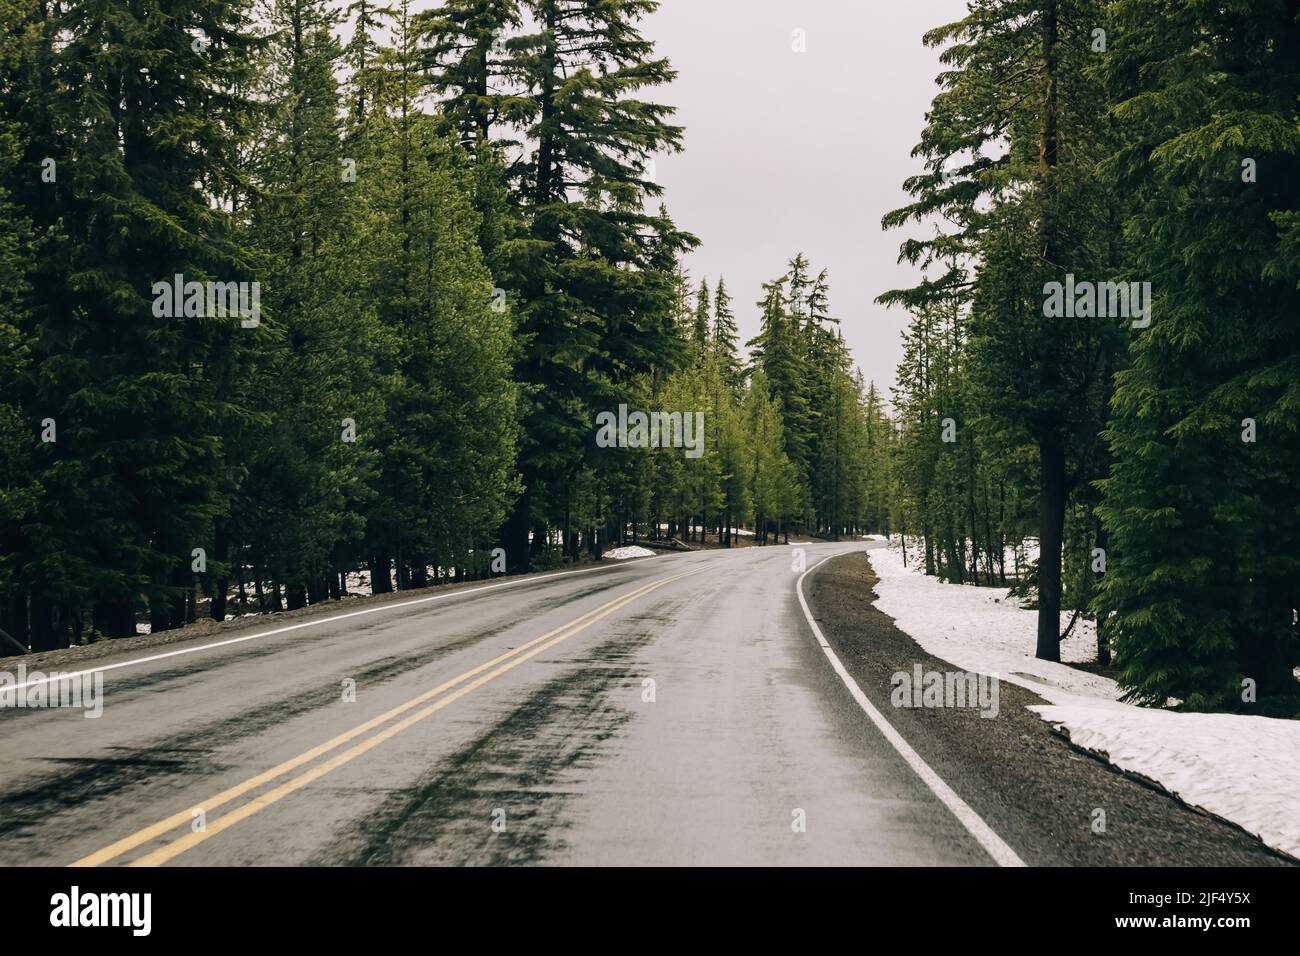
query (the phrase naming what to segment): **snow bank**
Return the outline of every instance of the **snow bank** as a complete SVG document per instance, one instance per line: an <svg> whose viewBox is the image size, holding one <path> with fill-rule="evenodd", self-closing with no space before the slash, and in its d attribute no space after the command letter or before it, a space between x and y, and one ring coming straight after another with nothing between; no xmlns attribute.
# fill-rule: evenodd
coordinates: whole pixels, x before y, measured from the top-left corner
<svg viewBox="0 0 1300 956"><path fill-rule="evenodd" d="M1245 715L1181 713L1097 701L1031 707L1045 719L1067 731L1073 744L1103 756L1117 767L1152 780L1187 803L1202 808L1258 836L1266 845L1300 859L1300 722Z"/></svg>
<svg viewBox="0 0 1300 956"><path fill-rule="evenodd" d="M655 556L655 552L646 548L638 546L623 546L603 553L602 557L606 559L621 560L643 557L651 557Z"/></svg>
<svg viewBox="0 0 1300 956"><path fill-rule="evenodd" d="M877 605L924 649L961 669L990 674L1032 690L1051 703L1030 708L1069 736L1073 744L1101 756L1115 766L1156 783L1185 802L1239 825L1273 848L1300 859L1300 721L1227 714L1193 714L1139 707L1119 702L1120 688L1110 679L1068 666L1035 659L1036 613L1020 608L1005 590L946 584L904 566L898 545L871 550L868 555L879 580ZM1062 649L1063 662L1095 661L1095 629L1081 619Z"/></svg>
<svg viewBox="0 0 1300 956"><path fill-rule="evenodd" d="M912 560L905 569L899 549L892 547L869 551L870 562L880 579L878 608L895 619L897 625L931 653L965 670L999 673L1000 677L1041 692L1047 686L1114 700L1118 695L1114 681L1060 664L1037 660L1033 655L1036 643L1036 612L1023 610L1018 600L1009 596L1007 589L965 586L946 583L918 572L922 565ZM1060 650L1063 662L1095 661L1096 639L1094 624L1081 618ZM1062 613L1062 631L1068 625L1070 614Z"/></svg>

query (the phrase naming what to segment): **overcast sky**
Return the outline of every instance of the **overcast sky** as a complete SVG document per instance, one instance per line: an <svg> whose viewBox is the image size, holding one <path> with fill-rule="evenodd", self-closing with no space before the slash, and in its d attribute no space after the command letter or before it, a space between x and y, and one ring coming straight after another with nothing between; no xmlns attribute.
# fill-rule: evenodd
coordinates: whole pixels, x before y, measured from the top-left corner
<svg viewBox="0 0 1300 956"><path fill-rule="evenodd" d="M656 160L656 175L675 221L703 241L686 262L692 279L726 277L744 340L757 332L760 284L782 274L795 252L804 251L815 269L829 269L832 312L842 320L845 337L866 377L886 390L893 382L905 312L873 304L879 292L912 282L913 268L895 264L903 230L880 231L881 215L906 201L900 183L922 167L910 154L919 137L940 67L937 54L920 43L924 31L962 17L966 0L662 0L661 6L641 27L679 72L676 82L653 97L678 107L677 122L685 127L685 151ZM806 30L806 53L792 51L795 29Z"/></svg>

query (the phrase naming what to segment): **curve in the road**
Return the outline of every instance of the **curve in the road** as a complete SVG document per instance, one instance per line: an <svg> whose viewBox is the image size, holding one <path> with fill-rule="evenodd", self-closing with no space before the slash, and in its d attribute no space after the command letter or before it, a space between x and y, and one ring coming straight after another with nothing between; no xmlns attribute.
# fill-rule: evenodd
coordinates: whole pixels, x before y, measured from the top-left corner
<svg viewBox="0 0 1300 956"><path fill-rule="evenodd" d="M797 580L796 589L800 605L807 622L832 667L856 702L875 726L927 786L1000 866L1024 867L1025 863L970 806L955 793L903 738L868 699L824 637L809 608L803 592L803 580L823 563L839 555L831 555L806 570Z"/></svg>

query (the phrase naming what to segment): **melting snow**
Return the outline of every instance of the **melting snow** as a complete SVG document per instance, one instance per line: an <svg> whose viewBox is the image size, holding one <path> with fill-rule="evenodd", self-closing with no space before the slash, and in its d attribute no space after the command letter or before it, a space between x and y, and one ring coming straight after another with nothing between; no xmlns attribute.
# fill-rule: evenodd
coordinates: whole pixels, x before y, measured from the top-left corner
<svg viewBox="0 0 1300 956"><path fill-rule="evenodd" d="M623 546L603 553L603 558L608 559L620 560L643 557L653 557L655 552L646 548L638 546Z"/></svg>
<svg viewBox="0 0 1300 956"><path fill-rule="evenodd" d="M1020 608L1004 589L951 585L920 574L914 561L905 569L898 543L868 553L879 580L877 606L927 651L962 669L991 674L1030 689L1051 703L1029 708L1066 733L1075 745L1102 756L1115 766L1151 780L1188 803L1237 824L1273 848L1300 859L1300 721L1231 714L1199 714L1140 707L1120 702L1121 689L1110 678L1035 658L1036 613ZM1063 662L1095 661L1095 628L1081 618L1062 650ZM1062 628L1070 615L1062 614Z"/></svg>

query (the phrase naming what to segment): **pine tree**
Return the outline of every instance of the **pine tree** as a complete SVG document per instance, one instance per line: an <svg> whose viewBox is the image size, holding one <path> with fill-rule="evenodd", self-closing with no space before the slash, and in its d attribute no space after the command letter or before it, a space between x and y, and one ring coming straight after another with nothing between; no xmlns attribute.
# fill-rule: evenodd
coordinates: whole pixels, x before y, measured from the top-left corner
<svg viewBox="0 0 1300 956"><path fill-rule="evenodd" d="M701 282L696 294L696 303L691 332L691 342L696 362L702 362L706 352L710 333L710 299L708 283L706 279Z"/></svg>
<svg viewBox="0 0 1300 956"><path fill-rule="evenodd" d="M798 313L791 310L784 276L763 285L764 298L757 304L762 311L759 335L748 343L754 366L761 367L772 396L778 401L785 426L782 431L786 455L795 472L792 494L801 504L797 512L802 518L811 508L808 495L810 449L813 436L813 413L809 406L807 360Z"/></svg>
<svg viewBox="0 0 1300 956"><path fill-rule="evenodd" d="M794 466L786 454L782 410L778 400L773 396L762 367L753 371L744 412L744 421L750 445L750 503L754 530L759 542L766 544L770 531L779 532L796 505L796 478Z"/></svg>
<svg viewBox="0 0 1300 956"><path fill-rule="evenodd" d="M273 603L277 605L282 583L289 610L342 593L341 573L358 563L365 507L372 498L378 450L370 443L371 427L381 413L378 362L389 360L394 350L360 281L370 266L355 239L367 229L355 179L376 173L366 158L343 157L339 91L333 73L343 54L333 34L339 19L322 0L278 0L268 8L269 43L258 74L265 119L250 160L256 187L249 198L249 235L268 263L266 305L275 317L276 344L264 350L265 367L259 370L256 394L268 427L239 434L248 477L239 484L232 523L217 525L222 543L233 539L236 556L246 543L256 557L257 572L273 581ZM212 616L223 617L227 569L218 564L212 587ZM344 442L344 419L364 423L357 442ZM219 547L215 559L224 563L228 547Z"/></svg>
<svg viewBox="0 0 1300 956"><path fill-rule="evenodd" d="M456 128L464 148L472 154L480 144L491 144L499 125L515 126L528 123L535 111L534 100L506 90L517 68L506 37L522 23L518 0L449 0L415 18L415 29L429 42L422 58L434 92L439 95L442 112Z"/></svg>
<svg viewBox="0 0 1300 956"><path fill-rule="evenodd" d="M191 554L209 544L213 519L221 512L220 485L225 466L219 436L241 413L230 401L245 354L258 340L259 330L242 328L239 316L213 315L196 302L169 316L157 288L179 274L187 281L258 281L253 267L234 242L232 216L218 204L241 174L237 166L249 115L245 98L252 44L246 5L236 0L163 0L146 13L108 0L78 0L60 8L46 30L64 40L49 55L43 127L33 148L57 160L58 189L40 195L67 235L42 258L34 279L33 406L57 423L58 440L40 445L36 459L45 491L29 526L30 539L42 542L31 554L33 647L57 646L94 630L111 635L134 633L138 599L146 596L154 628L172 627L193 615Z"/></svg>
<svg viewBox="0 0 1300 956"><path fill-rule="evenodd" d="M350 74L347 119L349 135L354 136L363 131L369 118L371 107L376 91L377 67L380 45L379 35L383 25L393 14L392 8L373 0L354 0L347 9L353 33L344 51L345 62Z"/></svg>
<svg viewBox="0 0 1300 956"><path fill-rule="evenodd" d="M903 243L902 258L941 273L913 288L887 293L881 300L917 308L945 303L970 304L970 375L988 429L1006 440L1009 451L1030 440L1038 452L1038 657L1059 661L1062 543L1067 504L1076 488L1100 476L1096 450L1112 375L1123 347L1124 323L1118 319L1048 317L1043 306L1044 284L1074 273L1102 282L1118 269L1114 254L1115 210L1096 197L1097 167L1111 134L1103 96L1092 74L1092 32L1103 12L1094 0L989 1L973 5L966 17L926 35L928 45L951 44L942 57L951 68L939 78L944 91L936 97L917 152L927 158L927 172L905 183L916 201L884 217L884 226L895 227L940 213L957 227L954 231ZM943 523L957 525L957 503L944 499ZM950 475L969 470L954 462L943 465ZM961 556L953 546L948 561L951 571Z"/></svg>
<svg viewBox="0 0 1300 956"><path fill-rule="evenodd" d="M398 588L425 585L430 564L437 574L486 562L490 531L501 522L519 487L513 474L517 437L517 390L510 380L514 315L495 295L477 243L481 223L472 205L473 171L458 148L441 135L433 118L417 109L423 91L417 37L408 2L403 1L394 16L392 46L381 51L382 94L375 104L376 169L360 180L367 207L377 212L381 225L369 238L375 261L370 295L378 304L379 316L399 344L394 385L385 392L386 411L372 434L374 446L384 449L376 501L367 526L374 589L387 590L394 569Z"/></svg>
<svg viewBox="0 0 1300 956"><path fill-rule="evenodd" d="M1254 680L1261 704L1276 694L1293 713L1300 645L1294 609L1300 606L1300 515L1297 511L1297 413L1300 409L1300 336L1295 323L1300 272L1300 219L1295 184L1300 173L1296 63L1300 40L1293 3L1267 2L1243 6L1126 0L1115 7L1119 37L1106 67L1107 86L1126 136L1113 161L1129 201L1135 274L1151 281L1156 300L1150 326L1134 343L1133 366L1119 374L1108 442L1115 459L1101 510L1112 544L1097 610L1111 624L1121 681L1132 699L1161 706L1171 696L1194 708L1242 706L1244 679Z"/></svg>
<svg viewBox="0 0 1300 956"><path fill-rule="evenodd" d="M733 391L738 393L743 383L744 377L743 368L738 354L739 344L739 336L734 314L731 308L732 299L726 289L725 280L720 275L714 295L714 308L711 334L714 350L722 364L724 380Z"/></svg>
<svg viewBox="0 0 1300 956"><path fill-rule="evenodd" d="M645 174L653 154L680 149L681 129L668 123L672 108L636 98L642 90L669 82L675 74L665 59L653 57L653 44L640 35L636 22L658 6L650 0L614 0L596 5L583 0L528 0L535 33L510 40L530 108L527 138L536 148L517 170L517 195L528 225L526 234L503 244L503 285L516 291L523 353L515 368L526 394L521 469L525 491L501 536L512 562L523 564L545 545L548 525L562 519L566 485L591 442L591 415L596 409L616 407L619 392L631 379L673 356L667 316L671 315L675 259L696 240L677 229L665 212L645 213L644 202L663 190Z"/></svg>
<svg viewBox="0 0 1300 956"><path fill-rule="evenodd" d="M35 508L41 488L34 466L35 449L40 439L40 420L30 418L26 398L32 355L26 340L32 331L33 308L31 279L40 242L30 217L14 197L18 192L37 193L43 185L28 158L32 133L25 114L34 93L29 84L31 65L39 46L31 37L40 15L35 4L20 0L0 0L0 18L8 27L0 33L0 655L25 649L27 638L27 569L24 562L30 550L22 529Z"/></svg>

